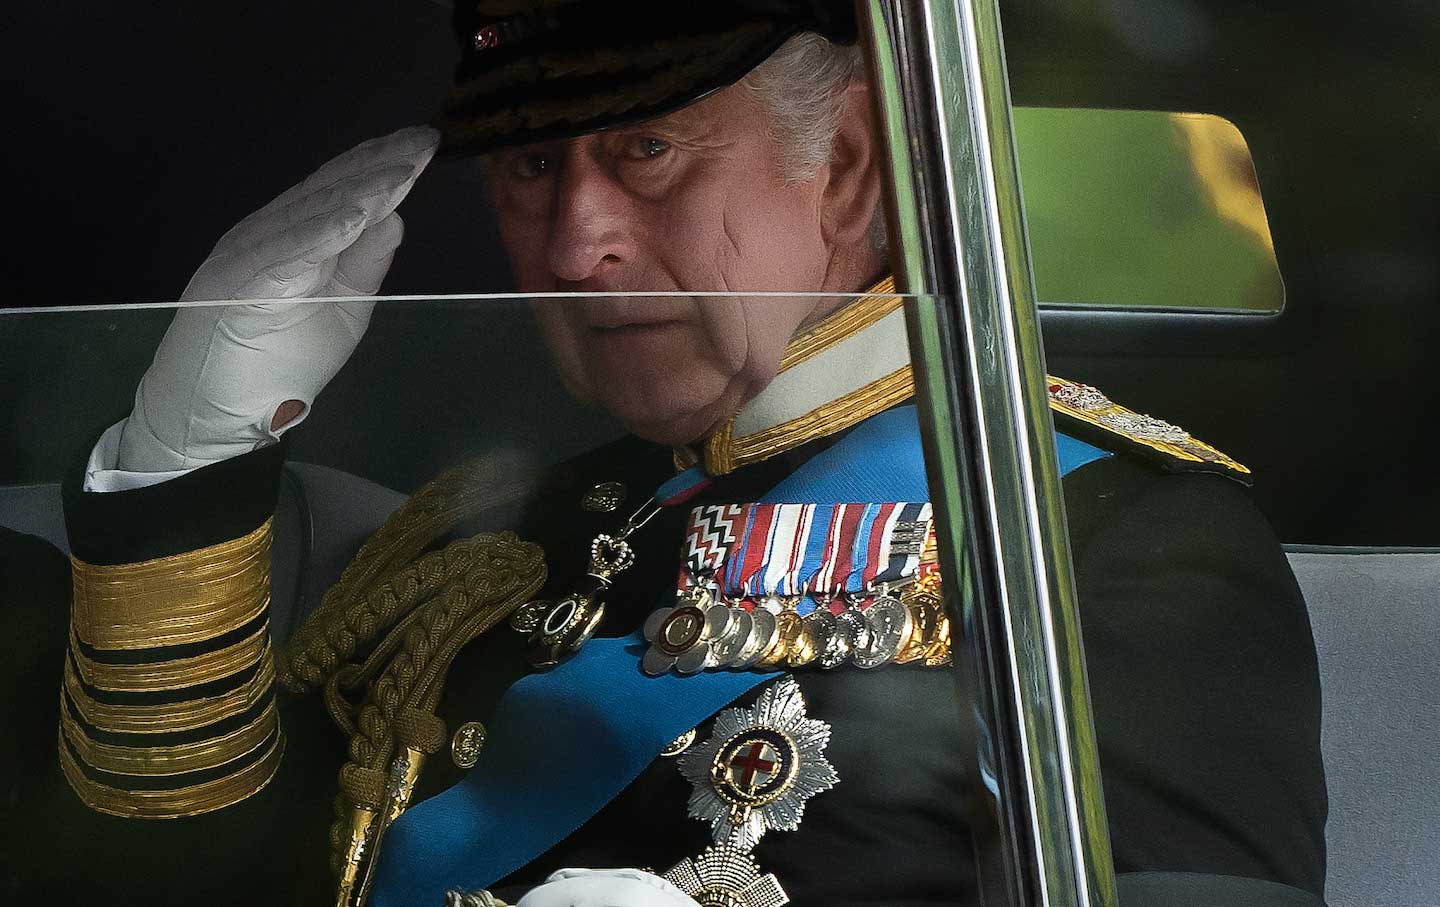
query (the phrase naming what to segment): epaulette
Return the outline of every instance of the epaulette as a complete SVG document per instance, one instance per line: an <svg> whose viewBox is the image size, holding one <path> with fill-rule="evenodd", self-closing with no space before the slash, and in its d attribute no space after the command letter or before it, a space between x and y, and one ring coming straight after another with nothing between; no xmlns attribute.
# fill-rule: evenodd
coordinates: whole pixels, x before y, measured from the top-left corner
<svg viewBox="0 0 1440 907"><path fill-rule="evenodd" d="M1049 398L1057 429L1107 448L1122 448L1173 472L1205 472L1223 475L1247 485L1251 484L1252 474L1248 468L1217 449L1193 437L1182 428L1154 417L1134 412L1114 402L1096 388L1048 375L1047 382Z"/></svg>

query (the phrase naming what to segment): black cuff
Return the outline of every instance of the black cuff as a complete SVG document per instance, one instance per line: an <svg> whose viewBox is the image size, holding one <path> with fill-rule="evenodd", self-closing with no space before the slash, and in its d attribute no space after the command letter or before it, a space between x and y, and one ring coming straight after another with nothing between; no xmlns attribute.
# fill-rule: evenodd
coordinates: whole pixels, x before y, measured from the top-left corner
<svg viewBox="0 0 1440 907"><path fill-rule="evenodd" d="M119 565L165 557L230 541L254 531L275 512L287 444L283 441L196 470L147 488L102 493L83 491L84 462L68 471L62 488L65 517L72 553L81 560L95 565Z"/></svg>

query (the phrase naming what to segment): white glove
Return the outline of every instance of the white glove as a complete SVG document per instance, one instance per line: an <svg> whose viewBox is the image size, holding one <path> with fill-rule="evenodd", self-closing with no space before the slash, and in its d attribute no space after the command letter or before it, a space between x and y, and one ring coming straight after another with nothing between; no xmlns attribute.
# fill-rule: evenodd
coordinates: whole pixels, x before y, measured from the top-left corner
<svg viewBox="0 0 1440 907"><path fill-rule="evenodd" d="M552 874L541 884L523 896L515 907L697 907L697 903L669 882L651 873L636 869L591 870L583 869L563 869Z"/></svg>
<svg viewBox="0 0 1440 907"><path fill-rule="evenodd" d="M318 394L350 356L367 327L374 302L293 302L182 308L176 314L136 392L133 410L121 433L115 469L145 473L171 473L213 463L262 447L302 420ZM181 296L181 302L371 295L378 290L404 233L396 208L437 149L438 132L417 126L363 143L334 159L224 234ZM304 404L299 416L273 430L271 424L279 406L290 399Z"/></svg>

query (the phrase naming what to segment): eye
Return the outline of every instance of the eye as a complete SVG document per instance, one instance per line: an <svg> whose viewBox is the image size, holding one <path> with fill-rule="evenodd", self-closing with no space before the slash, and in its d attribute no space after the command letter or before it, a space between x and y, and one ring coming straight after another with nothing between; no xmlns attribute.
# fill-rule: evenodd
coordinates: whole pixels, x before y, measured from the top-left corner
<svg viewBox="0 0 1440 907"><path fill-rule="evenodd" d="M520 154L513 159L512 166L513 172L518 176L524 179L536 179L546 174L552 170L555 163L553 158L549 154L539 151L531 151Z"/></svg>
<svg viewBox="0 0 1440 907"><path fill-rule="evenodd" d="M671 145L663 140L651 137L635 137L629 142L626 151L628 157L638 160L651 160L664 155L670 150Z"/></svg>

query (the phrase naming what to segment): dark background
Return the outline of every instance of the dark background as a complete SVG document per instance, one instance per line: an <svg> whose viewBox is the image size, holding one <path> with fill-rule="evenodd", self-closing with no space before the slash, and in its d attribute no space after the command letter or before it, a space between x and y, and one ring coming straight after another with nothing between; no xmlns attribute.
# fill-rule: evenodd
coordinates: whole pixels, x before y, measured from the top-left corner
<svg viewBox="0 0 1440 907"><path fill-rule="evenodd" d="M1123 403L1180 424L1256 469L1258 499L1287 541L1340 544L1440 544L1440 484L1432 480L1440 428L1430 370L1440 326L1440 175L1440 84L1433 59L1440 34L1440 6L1419 0L1226 3L1213 0L1100 0L1077 4L1013 0L1002 4L1015 103L1218 113L1238 124L1253 152L1287 289L1288 309L1277 321L1241 319L1216 331L1182 323L1143 332L1125 324L1046 324L1052 372L1098 385ZM445 90L454 53L446 10L427 0L315 0L299 4L28 2L12 9L4 63L10 130L0 148L7 180L6 304L19 306L173 300L223 230L330 157L368 137L428 118ZM522 306L382 304L359 351L294 437L294 456L344 468L410 489L462 454L504 447L543 462L583 449L617 430L606 419L570 404L552 383ZM0 316L0 484L52 481L102 427L121 417L169 316L160 310ZM508 287L473 164L432 167L403 208L409 236L384 289L390 293L485 292Z"/></svg>

